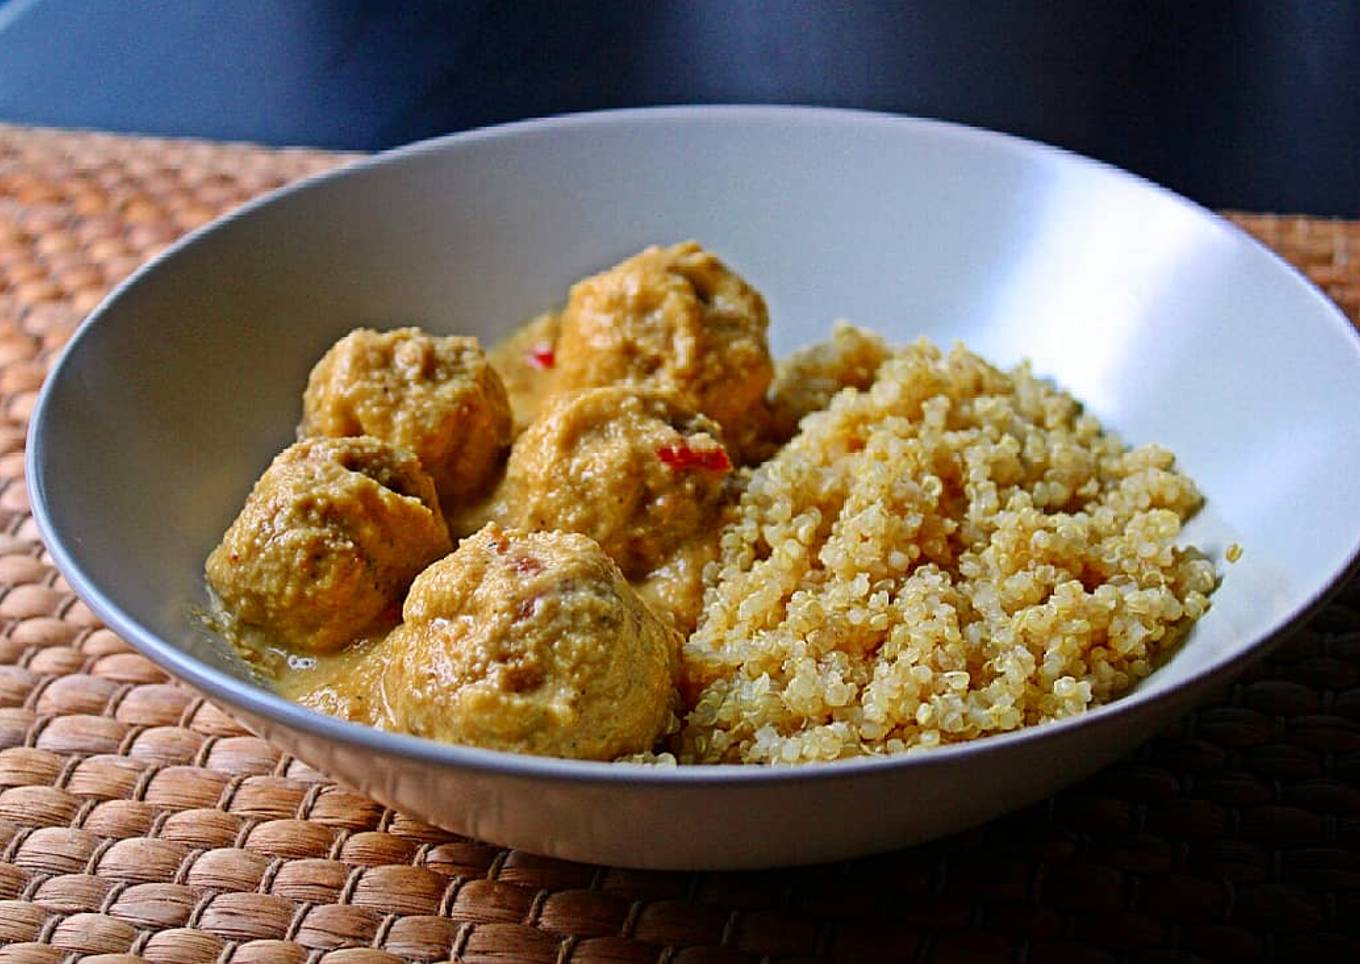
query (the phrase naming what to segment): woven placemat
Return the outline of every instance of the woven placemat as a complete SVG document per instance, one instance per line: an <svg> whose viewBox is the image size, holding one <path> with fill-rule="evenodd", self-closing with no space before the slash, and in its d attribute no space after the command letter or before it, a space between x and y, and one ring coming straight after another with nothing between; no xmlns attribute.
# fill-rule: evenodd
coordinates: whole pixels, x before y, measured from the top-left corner
<svg viewBox="0 0 1360 964"><path fill-rule="evenodd" d="M24 429L48 363L107 288L180 234L266 189L345 160L314 152L0 128L0 946L0 961L329 962L460 961L957 961L1098 964L1108 962L1360 960L1360 592L1352 586L1282 648L1207 706L1116 766L1046 802L962 836L876 858L817 868L736 874L639 872L574 864L492 847L431 828L339 787L250 734L196 693L175 683L100 624L53 569L29 517L23 475ZM1234 219L1300 266L1354 317L1360 315L1360 223L1236 215Z"/></svg>

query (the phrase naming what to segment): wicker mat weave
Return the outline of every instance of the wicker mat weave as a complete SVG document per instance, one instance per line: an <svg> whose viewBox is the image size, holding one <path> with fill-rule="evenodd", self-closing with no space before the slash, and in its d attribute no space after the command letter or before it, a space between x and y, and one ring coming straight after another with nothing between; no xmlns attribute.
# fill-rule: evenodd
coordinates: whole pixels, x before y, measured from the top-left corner
<svg viewBox="0 0 1360 964"><path fill-rule="evenodd" d="M248 733L194 692L174 683L100 624L51 567L27 511L22 458L26 423L48 362L107 288L178 235L268 188L343 161L322 153L0 128L0 946L0 961L385 962L400 960L531 961L861 960L1023 962L1360 961L1360 590L1353 586L1277 653L1208 705L1124 761L1043 804L944 842L837 866L738 874L636 872L573 864L491 847L430 828L332 784ZM1355 317L1360 315L1360 223L1235 215L1234 219L1301 266Z"/></svg>

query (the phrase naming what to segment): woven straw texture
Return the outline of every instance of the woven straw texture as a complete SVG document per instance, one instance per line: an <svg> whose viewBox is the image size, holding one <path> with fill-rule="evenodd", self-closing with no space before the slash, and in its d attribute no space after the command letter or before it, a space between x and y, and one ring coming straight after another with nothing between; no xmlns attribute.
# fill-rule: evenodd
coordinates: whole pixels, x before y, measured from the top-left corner
<svg viewBox="0 0 1360 964"><path fill-rule="evenodd" d="M1053 799L965 835L903 852L822 868L731 874L634 872L538 858L440 832L339 787L250 734L199 695L175 683L97 622L50 565L27 510L23 462L24 429L47 366L82 317L113 284L180 234L266 189L344 161L339 155L0 127L0 962L391 962L401 960L632 962L804 960L1103 964L1116 962L1360 960L1360 588L1351 587L1273 656L1208 705L1119 764ZM1360 223L1236 215L1234 219L1302 268L1352 315L1360 316Z"/></svg>

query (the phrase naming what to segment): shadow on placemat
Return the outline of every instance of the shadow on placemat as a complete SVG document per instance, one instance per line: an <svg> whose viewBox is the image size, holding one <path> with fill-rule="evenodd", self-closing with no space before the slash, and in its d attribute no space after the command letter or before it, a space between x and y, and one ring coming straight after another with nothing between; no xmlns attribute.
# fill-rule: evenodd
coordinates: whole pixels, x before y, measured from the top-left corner
<svg viewBox="0 0 1360 964"><path fill-rule="evenodd" d="M130 953L148 960L257 962L817 960L1095 962L1360 960L1360 587L1351 585L1304 629L1217 699L1120 763L1046 802L964 835L902 852L825 867L733 874L626 871L539 858L453 836L392 812L289 759L160 671L101 625L50 566L27 510L22 454L25 425L49 361L106 289L175 237L264 189L341 162L332 154L0 128L0 961L51 962ZM1303 268L1352 314L1360 313L1360 224L1240 215L1235 219Z"/></svg>

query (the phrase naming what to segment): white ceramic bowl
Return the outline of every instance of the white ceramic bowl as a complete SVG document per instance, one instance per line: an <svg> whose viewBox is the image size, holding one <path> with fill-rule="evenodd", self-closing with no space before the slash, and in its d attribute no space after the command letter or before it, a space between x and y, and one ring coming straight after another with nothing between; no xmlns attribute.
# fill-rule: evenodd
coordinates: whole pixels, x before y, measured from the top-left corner
<svg viewBox="0 0 1360 964"><path fill-rule="evenodd" d="M31 430L28 476L34 511L62 573L111 627L156 661L228 706L261 734L323 771L387 803L459 832L545 854L621 865L719 868L820 861L903 845L976 823L1052 792L1140 742L1302 618L1355 561L1360 523L1360 339L1337 309L1271 253L1211 213L1123 172L1031 142L946 124L855 112L776 108L681 108L582 115L470 132L390 153L280 192L188 238L123 285L83 326L45 387ZM663 769L519 757L378 732L311 713L252 683L225 643L194 627L190 611L205 600L201 564L271 455L289 442L307 369L331 341L354 326L410 324L493 339L564 298L567 284L648 244L695 237L708 245L767 294L779 352L823 336L841 315L905 341L923 333L945 343L957 338L1003 365L1028 357L1130 441L1168 444L1209 497L1186 535L1218 559L1232 540L1246 548L1180 653L1133 694L1077 719L907 757L781 769L728 767Z"/></svg>

